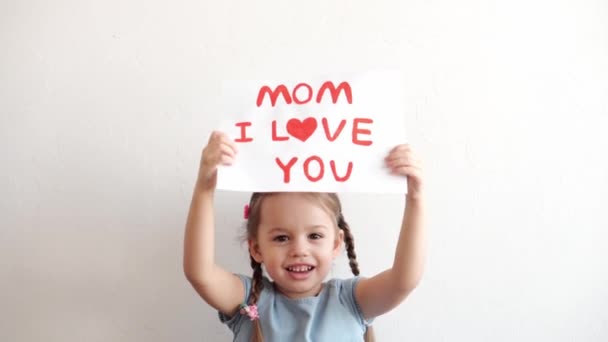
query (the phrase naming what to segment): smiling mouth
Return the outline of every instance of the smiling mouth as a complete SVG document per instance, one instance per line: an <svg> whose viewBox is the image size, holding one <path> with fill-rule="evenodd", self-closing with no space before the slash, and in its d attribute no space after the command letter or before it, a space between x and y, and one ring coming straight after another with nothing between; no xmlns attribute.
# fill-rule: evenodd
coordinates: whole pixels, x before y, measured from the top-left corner
<svg viewBox="0 0 608 342"><path fill-rule="evenodd" d="M286 268L286 270L290 272L301 273L305 273L310 271L314 269L315 268L314 266L306 265L301 265L296 266L291 266Z"/></svg>

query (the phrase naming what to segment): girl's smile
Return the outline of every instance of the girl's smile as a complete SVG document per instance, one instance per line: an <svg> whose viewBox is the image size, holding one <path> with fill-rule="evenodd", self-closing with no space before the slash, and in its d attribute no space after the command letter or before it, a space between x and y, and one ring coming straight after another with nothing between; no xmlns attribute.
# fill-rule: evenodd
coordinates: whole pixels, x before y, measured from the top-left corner
<svg viewBox="0 0 608 342"><path fill-rule="evenodd" d="M303 264L294 264L296 265L292 265L285 268L289 273L290 276L295 280L304 280L308 278L312 273L315 267L311 265Z"/></svg>

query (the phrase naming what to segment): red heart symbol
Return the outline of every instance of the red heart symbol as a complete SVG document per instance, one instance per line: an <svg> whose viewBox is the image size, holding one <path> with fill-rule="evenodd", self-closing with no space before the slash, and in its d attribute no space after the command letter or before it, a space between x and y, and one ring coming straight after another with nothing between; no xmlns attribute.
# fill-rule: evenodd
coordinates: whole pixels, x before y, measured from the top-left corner
<svg viewBox="0 0 608 342"><path fill-rule="evenodd" d="M309 117L302 121L298 119L290 119L287 123L287 132L296 138L304 142L313 134L317 127L317 122L315 118Z"/></svg>

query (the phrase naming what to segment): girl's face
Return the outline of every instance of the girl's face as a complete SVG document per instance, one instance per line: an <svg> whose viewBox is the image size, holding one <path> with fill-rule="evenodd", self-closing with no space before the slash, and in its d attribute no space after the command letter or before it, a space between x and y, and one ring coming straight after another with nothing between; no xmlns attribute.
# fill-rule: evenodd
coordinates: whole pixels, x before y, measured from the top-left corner
<svg viewBox="0 0 608 342"><path fill-rule="evenodd" d="M265 265L266 270L275 283L279 291L290 298L298 298L314 296L320 292L323 281L331 269L332 262L338 254L343 240L343 232L337 228L335 218L331 215L319 204L315 203L313 199L299 193L281 193L265 198L260 209L260 223L258 228L257 241L249 241L251 254L256 261Z"/></svg>

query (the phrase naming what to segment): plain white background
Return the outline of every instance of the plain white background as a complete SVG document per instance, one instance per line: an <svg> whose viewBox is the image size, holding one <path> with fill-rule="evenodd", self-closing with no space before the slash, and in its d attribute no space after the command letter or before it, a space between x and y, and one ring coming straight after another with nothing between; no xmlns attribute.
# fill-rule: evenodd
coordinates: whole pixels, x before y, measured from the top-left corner
<svg viewBox="0 0 608 342"><path fill-rule="evenodd" d="M375 321L379 341L608 341L608 219L605 213L608 193L608 5L604 0L590 1L223 1L0 1L0 341L229 341L230 333L186 282L182 269L183 231L202 146L221 118L219 94L222 79L303 79L325 73L397 67L405 83L407 139L425 159L428 184L429 246L426 273L418 289L400 307ZM358 194L343 196L346 216L353 227L363 274L372 275L390 265L403 207L403 196ZM243 225L241 214L247 193L223 192L217 194L218 261L233 272L248 272L246 253L238 240ZM344 258L332 272L335 276L349 276Z"/></svg>

